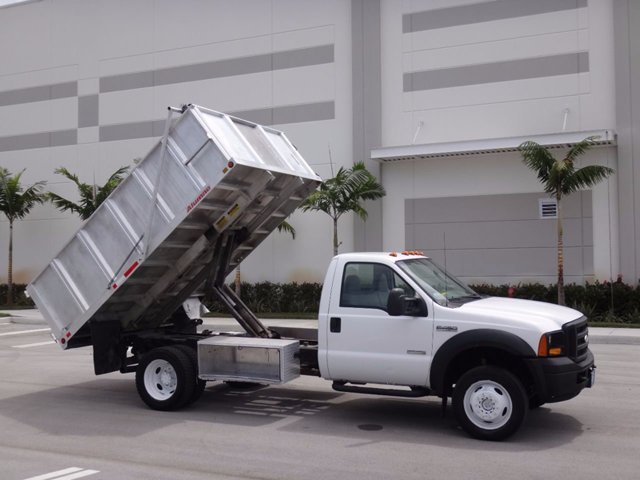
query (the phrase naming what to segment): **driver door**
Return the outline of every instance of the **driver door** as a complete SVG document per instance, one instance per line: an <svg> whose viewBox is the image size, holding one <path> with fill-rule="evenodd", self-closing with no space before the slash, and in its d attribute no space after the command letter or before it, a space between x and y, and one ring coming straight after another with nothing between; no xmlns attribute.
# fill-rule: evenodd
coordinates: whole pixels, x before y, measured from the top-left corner
<svg viewBox="0 0 640 480"><path fill-rule="evenodd" d="M430 299L425 298L429 312L428 317L390 316L386 310L389 291L393 288L403 288L411 297L416 293L401 276L388 265L371 262L347 262L337 267L342 269L342 281L338 291L334 290L331 300L330 319L327 325L328 368L331 379L336 380L414 386L426 386L432 350L433 311Z"/></svg>

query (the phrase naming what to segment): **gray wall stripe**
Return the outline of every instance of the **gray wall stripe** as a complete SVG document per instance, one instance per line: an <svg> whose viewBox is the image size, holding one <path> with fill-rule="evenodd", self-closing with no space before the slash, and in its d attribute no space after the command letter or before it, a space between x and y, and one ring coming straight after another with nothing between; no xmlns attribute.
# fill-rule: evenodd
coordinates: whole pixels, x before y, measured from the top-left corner
<svg viewBox="0 0 640 480"><path fill-rule="evenodd" d="M71 145L77 144L77 129L66 130L47 132L43 132L20 135L0 137L0 152L60 146Z"/></svg>
<svg viewBox="0 0 640 480"><path fill-rule="evenodd" d="M266 125L294 123L327 120L335 118L335 108L334 101L317 103L252 110L240 111L229 113L235 116ZM155 120L102 126L99 127L99 141L112 141L162 136L165 120Z"/></svg>
<svg viewBox="0 0 640 480"><path fill-rule="evenodd" d="M581 8L587 6L587 0L497 0L493 1L406 14L402 18L403 33L407 33L442 28L527 16Z"/></svg>
<svg viewBox="0 0 640 480"><path fill-rule="evenodd" d="M4 91L0 92L0 106L4 106L35 102L63 98L73 97L77 95L77 81L41 86Z"/></svg>
<svg viewBox="0 0 640 480"><path fill-rule="evenodd" d="M78 97L78 127L84 127L97 126L99 122L99 95L94 95L82 96Z"/></svg>
<svg viewBox="0 0 640 480"><path fill-rule="evenodd" d="M486 83L517 80L589 72L589 59L588 52L575 53L490 63L408 73L403 75L403 88L405 92L472 85Z"/></svg>
<svg viewBox="0 0 640 480"><path fill-rule="evenodd" d="M329 63L334 62L334 45L324 45L309 48L238 58L203 63L128 74L108 76L100 78L100 89L101 93L179 83L240 75Z"/></svg>

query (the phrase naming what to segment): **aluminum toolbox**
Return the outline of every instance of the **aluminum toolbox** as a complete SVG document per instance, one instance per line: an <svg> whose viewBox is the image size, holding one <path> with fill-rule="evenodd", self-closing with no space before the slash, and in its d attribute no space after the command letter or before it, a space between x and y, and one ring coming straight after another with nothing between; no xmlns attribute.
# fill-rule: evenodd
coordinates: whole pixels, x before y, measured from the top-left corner
<svg viewBox="0 0 640 480"><path fill-rule="evenodd" d="M212 239L228 230L243 230L243 236L232 252L225 273L229 273L286 218L321 181L282 132L194 105L188 105L174 120L169 113L165 135L26 289L42 313L58 343L64 348L91 344L90 321L119 320L123 332L160 327L176 308L202 285L204 267L216 262Z"/></svg>
<svg viewBox="0 0 640 480"><path fill-rule="evenodd" d="M226 380L245 381L275 384L288 382L300 376L300 363L298 358L299 344L298 340L287 340L244 337L217 336L198 341L198 352L199 378L206 380Z"/></svg>

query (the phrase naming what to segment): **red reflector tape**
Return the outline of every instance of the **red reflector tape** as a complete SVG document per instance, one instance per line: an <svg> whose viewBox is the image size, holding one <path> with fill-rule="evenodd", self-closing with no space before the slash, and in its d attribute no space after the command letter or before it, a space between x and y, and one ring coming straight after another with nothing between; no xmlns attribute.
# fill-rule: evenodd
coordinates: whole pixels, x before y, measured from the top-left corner
<svg viewBox="0 0 640 480"><path fill-rule="evenodd" d="M136 261L125 271L124 276L124 277L128 277L139 264L139 263L140 262Z"/></svg>

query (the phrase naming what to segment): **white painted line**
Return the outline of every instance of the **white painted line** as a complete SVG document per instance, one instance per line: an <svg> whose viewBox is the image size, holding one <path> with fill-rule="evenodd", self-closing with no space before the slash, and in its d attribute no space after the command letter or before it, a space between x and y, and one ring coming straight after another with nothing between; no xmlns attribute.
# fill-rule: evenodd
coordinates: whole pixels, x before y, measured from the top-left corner
<svg viewBox="0 0 640 480"><path fill-rule="evenodd" d="M79 472L68 475L62 477L58 477L54 480L73 480L91 475L99 473L99 471L95 470L84 470Z"/></svg>
<svg viewBox="0 0 640 480"><path fill-rule="evenodd" d="M47 480L52 479L58 477L62 475L78 472L82 470L82 468L72 467L66 469L53 472L25 479L26 480Z"/></svg>
<svg viewBox="0 0 640 480"><path fill-rule="evenodd" d="M42 332L46 332L50 331L49 327L44 329L37 329L9 332L0 334L0 336L10 336L24 334L35 333Z"/></svg>
<svg viewBox="0 0 640 480"><path fill-rule="evenodd" d="M72 467L66 469L53 472L25 479L26 480L73 480L95 474L100 472L96 470L86 470L76 467Z"/></svg>
<svg viewBox="0 0 640 480"><path fill-rule="evenodd" d="M52 340L52 341L33 343L29 344L17 345L11 347L13 348L28 348L41 346L46 345L55 344L56 342Z"/></svg>

